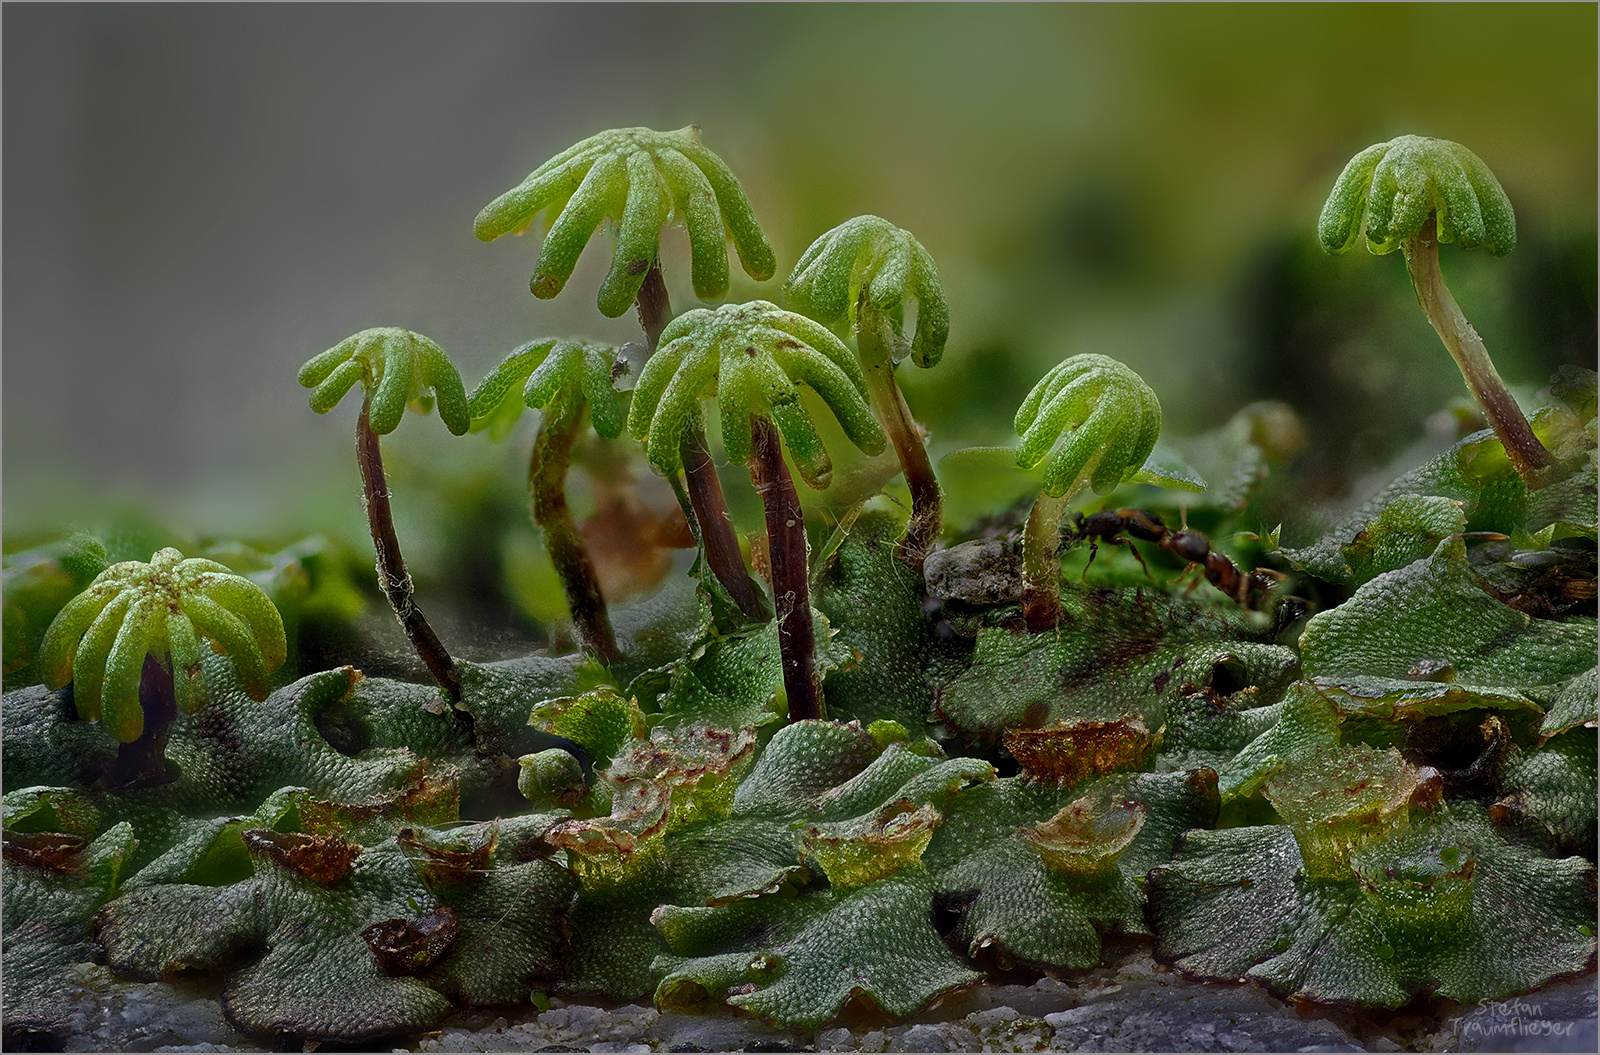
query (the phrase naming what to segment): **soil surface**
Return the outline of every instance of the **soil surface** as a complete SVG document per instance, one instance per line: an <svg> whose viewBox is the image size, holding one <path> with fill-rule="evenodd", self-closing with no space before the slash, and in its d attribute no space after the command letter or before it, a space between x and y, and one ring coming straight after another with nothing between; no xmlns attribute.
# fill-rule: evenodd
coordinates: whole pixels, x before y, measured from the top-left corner
<svg viewBox="0 0 1600 1055"><path fill-rule="evenodd" d="M1597 1045L1596 975L1561 981L1519 998L1476 1006L1424 1000L1396 1012L1359 1012L1289 1005L1256 986L1196 982L1153 963L1145 950L1127 950L1117 963L1062 979L1049 976L984 984L948 995L911 1020L895 1023L869 1009L851 1008L817 1032L784 1030L723 1011L702 1015L664 1013L636 1004L607 1005L551 999L550 1008L457 1013L428 1035L396 1038L387 1047L396 1052L497 1052L918 1051L925 1052L1132 1051L1596 1051ZM84 965L76 1010L63 1031L52 1035L7 1036L5 1050L125 1051L334 1051L335 1045L306 1045L289 1036L267 1045L234 1032L220 1011L218 980L196 979L164 984L116 981L104 967Z"/></svg>

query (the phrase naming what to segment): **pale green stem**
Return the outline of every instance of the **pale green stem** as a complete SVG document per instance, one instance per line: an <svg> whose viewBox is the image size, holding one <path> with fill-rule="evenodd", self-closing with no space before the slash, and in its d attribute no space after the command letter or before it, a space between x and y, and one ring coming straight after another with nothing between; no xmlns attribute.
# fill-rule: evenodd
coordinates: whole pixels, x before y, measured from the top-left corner
<svg viewBox="0 0 1600 1055"><path fill-rule="evenodd" d="M1060 522L1078 488L1073 488L1058 498L1041 493L1032 508L1024 530L1024 617L1030 630L1039 631L1053 628L1059 623L1061 614L1059 592L1060 566L1057 553L1060 543Z"/></svg>
<svg viewBox="0 0 1600 1055"><path fill-rule="evenodd" d="M1402 249L1420 306L1458 366L1468 386L1505 449L1512 465L1531 490L1547 483L1547 471L1555 460L1535 435L1494 366L1480 337L1464 316L1445 283L1439 267L1435 219L1431 216L1417 236L1402 242Z"/></svg>

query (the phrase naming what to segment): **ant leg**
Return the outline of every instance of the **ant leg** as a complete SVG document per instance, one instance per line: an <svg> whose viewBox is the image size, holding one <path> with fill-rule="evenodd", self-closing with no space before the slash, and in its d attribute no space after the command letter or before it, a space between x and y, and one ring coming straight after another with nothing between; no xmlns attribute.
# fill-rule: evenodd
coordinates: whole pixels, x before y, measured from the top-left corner
<svg viewBox="0 0 1600 1055"><path fill-rule="evenodd" d="M1203 566L1192 561L1175 577L1167 582L1168 587L1179 585L1190 579L1190 574L1198 568L1203 571ZM1184 591L1185 597L1191 594L1197 589L1198 583L1204 579L1203 574L1193 578Z"/></svg>
<svg viewBox="0 0 1600 1055"><path fill-rule="evenodd" d="M1146 578L1155 581L1155 578L1137 547L1133 545L1131 541L1122 543L1125 544L1141 567Z"/></svg>
<svg viewBox="0 0 1600 1055"><path fill-rule="evenodd" d="M1098 548L1098 540L1091 537L1089 541L1090 543L1090 554L1088 560L1080 574L1080 581L1087 586L1087 572L1089 568L1094 562L1097 556Z"/></svg>

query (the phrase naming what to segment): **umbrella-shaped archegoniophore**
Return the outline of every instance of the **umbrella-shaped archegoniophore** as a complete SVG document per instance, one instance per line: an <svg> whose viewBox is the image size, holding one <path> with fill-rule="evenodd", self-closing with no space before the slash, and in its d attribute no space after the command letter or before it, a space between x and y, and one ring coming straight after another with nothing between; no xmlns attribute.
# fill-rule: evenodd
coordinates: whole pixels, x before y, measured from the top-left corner
<svg viewBox="0 0 1600 1055"><path fill-rule="evenodd" d="M681 435L698 420L700 399L715 393L720 406L724 447L731 462L750 465L751 480L764 502L790 718L820 717L820 694L814 669L806 539L801 506L782 453L784 442L807 484L824 488L833 473L831 460L799 397L797 382L814 390L828 405L853 443L870 454L882 450L886 440L865 399L865 382L858 362L837 338L819 323L761 300L749 303L687 312L663 331L663 345L642 372L629 413L629 431L646 443L647 457L659 473L674 474L681 466Z"/></svg>
<svg viewBox="0 0 1600 1055"><path fill-rule="evenodd" d="M937 364L948 336L949 314L938 272L931 256L911 234L876 216L859 216L822 235L803 255L785 285L785 300L792 308L827 325L853 330L873 405L896 451L912 496L913 510L900 553L918 570L940 532L942 495L918 427L895 380L894 366L906 353L922 368ZM907 302L915 302L916 326L909 340L904 333Z"/></svg>
<svg viewBox="0 0 1600 1055"><path fill-rule="evenodd" d="M378 436L396 429L408 405L425 412L437 402L440 417L455 436L467 432L470 420L466 395L459 373L442 348L423 335L393 327L363 330L308 361L299 371L298 381L312 390L310 405L319 414L331 410L358 381L363 386L364 398L356 429L356 447L370 529L376 550L379 583L405 632L437 682L453 702L461 698L460 680L451 657L412 598L413 585L401 553L393 522Z"/></svg>
<svg viewBox="0 0 1600 1055"><path fill-rule="evenodd" d="M1495 257L1508 254L1516 245L1516 222L1510 200L1489 168L1467 148L1446 140L1408 135L1363 149L1344 167L1323 208L1318 225L1320 241L1327 252L1339 255L1352 247L1365 231L1368 250L1378 255L1402 251L1420 304L1453 359L1521 477L1531 488L1542 484L1555 460L1536 436L1496 370L1482 340L1464 316L1444 280L1438 261L1438 244L1453 242L1463 249L1482 247Z"/></svg>
<svg viewBox="0 0 1600 1055"><path fill-rule="evenodd" d="M477 387L467 401L475 428L495 417L519 415L523 406L543 410L528 469L528 486L533 519L543 533L545 545L560 579L581 642L609 665L621 658L596 570L574 521L565 496L565 480L573 449L586 412L598 435L612 440L622 432L623 416L610 379L616 351L610 347L574 340L546 339L531 342L510 353Z"/></svg>
<svg viewBox="0 0 1600 1055"><path fill-rule="evenodd" d="M1014 424L1022 440L1016 456L1017 466L1029 470L1049 458L1040 495L1030 514L1025 531L1024 548L1025 579L1024 612L1030 629L1047 629L1059 619L1059 564L1055 553L1060 541L1060 520L1069 502L1087 486L1104 495L1140 471L1159 437L1162 419L1159 401L1140 376L1120 362L1097 354L1082 354L1071 357L1052 369L1031 391L1017 411Z"/></svg>

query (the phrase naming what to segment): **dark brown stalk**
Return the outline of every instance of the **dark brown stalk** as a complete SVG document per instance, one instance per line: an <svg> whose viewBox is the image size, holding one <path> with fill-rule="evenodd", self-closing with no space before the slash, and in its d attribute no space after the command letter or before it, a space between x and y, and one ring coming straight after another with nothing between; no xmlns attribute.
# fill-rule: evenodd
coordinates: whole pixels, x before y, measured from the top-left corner
<svg viewBox="0 0 1600 1055"><path fill-rule="evenodd" d="M784 460L780 434L771 421L752 414L753 454L749 464L750 479L763 504L767 528L774 598L777 610L782 667L790 721L822 718L820 686L814 665L814 631L809 601L807 544L802 511L797 492Z"/></svg>
<svg viewBox="0 0 1600 1055"><path fill-rule="evenodd" d="M660 335L672 317L670 302L658 259L652 265L636 298L636 308L641 325L645 332L649 350L653 353L658 345Z"/></svg>
<svg viewBox="0 0 1600 1055"><path fill-rule="evenodd" d="M857 343L873 407L895 449L912 498L912 515L899 549L899 556L921 574L925 558L942 529L942 494L919 430L894 376L894 364L887 337L888 320L874 307L863 290L857 313Z"/></svg>
<svg viewBox="0 0 1600 1055"><path fill-rule="evenodd" d="M154 787L171 782L177 777L165 761L165 748L178 711L172 673L155 655L146 655L142 671L139 690L139 702L144 714L143 732L137 740L120 745L111 775L112 784L117 787Z"/></svg>
<svg viewBox="0 0 1600 1055"><path fill-rule="evenodd" d="M757 590L745 567L731 519L702 428L696 423L687 430L681 442L681 457L692 508L701 528L699 541L704 549L708 565L743 613L752 620L763 620L766 615ZM657 348L660 335L673 316L658 259L653 264L636 299L636 309L652 355Z"/></svg>
<svg viewBox="0 0 1600 1055"><path fill-rule="evenodd" d="M436 681L453 703L461 700L461 684L453 660L412 598L413 584L405 566L394 527L378 434L369 425L369 401L364 401L356 429L357 453L370 529L376 552L379 583L406 634Z"/></svg>
<svg viewBox="0 0 1600 1055"><path fill-rule="evenodd" d="M560 579L580 641L609 666L624 657L618 648L594 565L588 555L566 501L564 486L573 446L583 421L582 402L559 395L544 411L529 461L528 484L533 519L543 532L545 545Z"/></svg>
<svg viewBox="0 0 1600 1055"><path fill-rule="evenodd" d="M701 426L696 422L685 431L680 448L688 491L695 516L701 526L701 539L708 565L743 613L752 620L764 620L767 616L758 592L746 569L716 471Z"/></svg>

